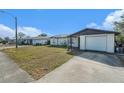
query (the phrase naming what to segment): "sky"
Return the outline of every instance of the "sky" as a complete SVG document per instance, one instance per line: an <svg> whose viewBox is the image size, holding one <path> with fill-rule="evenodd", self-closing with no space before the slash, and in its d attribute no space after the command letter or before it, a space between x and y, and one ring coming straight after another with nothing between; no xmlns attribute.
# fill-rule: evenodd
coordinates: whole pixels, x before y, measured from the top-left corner
<svg viewBox="0 0 124 93"><path fill-rule="evenodd" d="M96 28L108 30L113 30L113 24L112 26L113 21L118 21L120 20L120 16L124 13L124 10L108 9L77 9L70 9L72 10L66 9L34 9L30 10L24 9L25 10L19 9L8 9L10 10L5 10L3 11L8 12L15 16L17 16L18 20L18 32L22 32L24 33L28 36L36 36L42 33L45 33L51 36L51 35L66 34L70 34L76 32L80 30L88 27L91 28ZM14 19L10 16L8 14L2 13L0 11L0 37L4 38L5 37L9 36L10 37L14 37L15 33L14 23Z"/></svg>

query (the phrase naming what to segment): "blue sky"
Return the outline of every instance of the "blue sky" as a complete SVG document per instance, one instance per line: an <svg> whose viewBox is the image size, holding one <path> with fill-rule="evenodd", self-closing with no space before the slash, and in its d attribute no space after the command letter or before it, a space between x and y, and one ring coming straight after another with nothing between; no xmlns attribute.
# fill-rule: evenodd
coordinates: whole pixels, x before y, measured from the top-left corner
<svg viewBox="0 0 124 93"><path fill-rule="evenodd" d="M113 13L121 10L109 9L99 9L95 10L91 9L82 9L78 10L74 9L69 10L69 9L64 10L60 9L56 10L51 9L47 10L40 9L36 10L20 10L16 9L18 10L4 10L7 12L12 13L12 14L17 16L18 18L18 26L21 27L29 27L36 28L36 30L38 30L42 32L47 33L54 35L59 34L69 34L77 31L82 29L86 27L93 27L100 28L106 20L107 17ZM9 16L5 14L0 13L0 24L4 24L3 25L8 27L12 29L14 29L14 20Z"/></svg>

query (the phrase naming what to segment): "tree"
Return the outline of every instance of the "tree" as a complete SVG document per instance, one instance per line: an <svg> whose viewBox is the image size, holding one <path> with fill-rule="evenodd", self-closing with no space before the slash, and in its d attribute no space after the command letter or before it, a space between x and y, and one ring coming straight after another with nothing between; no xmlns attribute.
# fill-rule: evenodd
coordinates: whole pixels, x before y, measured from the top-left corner
<svg viewBox="0 0 124 93"><path fill-rule="evenodd" d="M24 33L20 32L18 34L18 38L21 39L26 36Z"/></svg>
<svg viewBox="0 0 124 93"><path fill-rule="evenodd" d="M116 22L118 21L114 22L114 27L115 31L120 32L120 36L119 34L116 38L118 42L123 43L124 43L124 13L121 17L120 15L120 21Z"/></svg>
<svg viewBox="0 0 124 93"><path fill-rule="evenodd" d="M48 35L44 33L41 34L37 36L44 36L44 37Z"/></svg>

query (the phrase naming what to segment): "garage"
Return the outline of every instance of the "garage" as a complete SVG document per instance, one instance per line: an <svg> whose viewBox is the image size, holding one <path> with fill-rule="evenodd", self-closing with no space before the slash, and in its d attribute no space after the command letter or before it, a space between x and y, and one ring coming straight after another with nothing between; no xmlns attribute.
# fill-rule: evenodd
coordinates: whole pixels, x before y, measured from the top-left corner
<svg viewBox="0 0 124 93"><path fill-rule="evenodd" d="M92 50L97 51L95 50L100 51L106 51L106 45L107 47L106 42L107 40L105 39L107 39L105 35L100 36L98 35L96 36L86 36L86 42L85 40L86 44L86 50Z"/></svg>
<svg viewBox="0 0 124 93"><path fill-rule="evenodd" d="M84 29L75 33L71 35L70 36L70 44L72 49L73 51L73 47L72 45L74 44L71 44L72 41L71 41L72 39L73 37L78 38L79 38L77 41L78 44L79 42L79 47L78 45L79 50L85 50L100 51L104 52L113 53L115 52L115 36L119 34L120 34L120 33L112 31L97 29L87 28L85 29Z"/></svg>

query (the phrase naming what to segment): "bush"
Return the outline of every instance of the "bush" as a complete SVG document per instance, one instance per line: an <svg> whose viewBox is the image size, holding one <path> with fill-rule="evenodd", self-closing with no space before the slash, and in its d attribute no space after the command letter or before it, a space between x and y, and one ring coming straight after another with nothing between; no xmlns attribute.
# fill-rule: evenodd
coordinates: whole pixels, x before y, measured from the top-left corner
<svg viewBox="0 0 124 93"><path fill-rule="evenodd" d="M4 40L0 43L4 44L8 43Z"/></svg>
<svg viewBox="0 0 124 93"><path fill-rule="evenodd" d="M49 47L53 47L62 48L67 48L69 46L65 45L49 45Z"/></svg>
<svg viewBox="0 0 124 93"><path fill-rule="evenodd" d="M50 41L49 42L48 40L47 45L50 45Z"/></svg>
<svg viewBox="0 0 124 93"><path fill-rule="evenodd" d="M122 43L124 43L124 35L120 35L116 36L116 38L117 42Z"/></svg>
<svg viewBox="0 0 124 93"><path fill-rule="evenodd" d="M34 44L37 46L41 46L43 44L39 43Z"/></svg>

